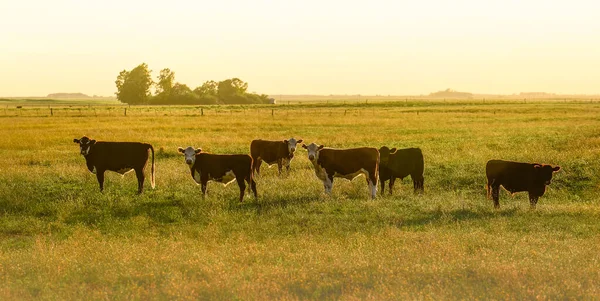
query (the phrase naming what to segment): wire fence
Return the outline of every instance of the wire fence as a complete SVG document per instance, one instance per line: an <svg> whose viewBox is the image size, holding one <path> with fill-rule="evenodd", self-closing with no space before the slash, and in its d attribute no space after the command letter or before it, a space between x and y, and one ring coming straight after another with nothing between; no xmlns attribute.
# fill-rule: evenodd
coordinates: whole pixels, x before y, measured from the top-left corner
<svg viewBox="0 0 600 301"><path fill-rule="evenodd" d="M533 106L547 104L600 104L600 99L548 99L542 100L512 99L508 100L504 99L455 100L437 99L426 100L410 99L400 100L389 102L367 100L361 102L353 101L322 101L318 102L310 101L297 101L293 103L266 105L250 105L172 106L141 106L119 105L38 105L34 104L24 105L9 104L0 107L0 117L132 117L187 116L273 116L287 116L301 111L319 115L333 115L356 116L374 114L378 112L389 111L408 113L431 112L455 112L482 111L481 106L506 105L515 105L520 104Z"/></svg>

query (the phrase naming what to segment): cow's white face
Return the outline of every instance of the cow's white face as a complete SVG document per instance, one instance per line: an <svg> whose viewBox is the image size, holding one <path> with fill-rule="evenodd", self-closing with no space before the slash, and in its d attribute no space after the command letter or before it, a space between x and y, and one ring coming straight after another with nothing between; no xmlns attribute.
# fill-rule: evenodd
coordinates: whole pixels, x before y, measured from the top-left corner
<svg viewBox="0 0 600 301"><path fill-rule="evenodd" d="M196 157L196 153L197 154L201 152L201 148L194 149L193 147L189 146L188 147L184 149L181 147L178 148L178 151L184 154L186 165L187 163L190 167L194 165Z"/></svg>
<svg viewBox="0 0 600 301"><path fill-rule="evenodd" d="M80 139L74 139L73 141L74 143L78 143L80 146L80 154L84 156L86 156L89 154L92 144L93 146L96 142L96 140L91 140L87 137L85 136Z"/></svg>
<svg viewBox="0 0 600 301"><path fill-rule="evenodd" d="M284 143L287 143L289 153L291 154L289 155L293 155L297 147L297 144L302 142L303 141L302 139L298 140L295 139L295 138L291 138L288 140L284 140Z"/></svg>
<svg viewBox="0 0 600 301"><path fill-rule="evenodd" d="M325 146L323 145L318 145L314 143L312 143L308 145L303 144L302 147L306 149L308 153L308 158L311 162L315 163L317 159L318 160L319 155L319 151Z"/></svg>

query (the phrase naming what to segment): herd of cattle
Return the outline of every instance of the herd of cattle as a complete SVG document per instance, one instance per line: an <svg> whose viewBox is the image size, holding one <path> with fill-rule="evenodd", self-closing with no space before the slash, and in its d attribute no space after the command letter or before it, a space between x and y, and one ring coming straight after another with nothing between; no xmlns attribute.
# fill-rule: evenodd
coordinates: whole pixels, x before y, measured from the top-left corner
<svg viewBox="0 0 600 301"><path fill-rule="evenodd" d="M317 178L323 182L325 192L330 194L333 186L333 178L339 177L351 180L360 175L365 175L371 197L375 199L378 179L381 184L381 193L384 194L385 182L389 180L389 191L391 195L396 178L402 179L410 175L413 182L414 192L424 191L424 160L420 148L397 149L384 146L379 149L368 147L345 149L335 149L312 143L301 147L307 150L309 160L313 165ZM254 175L260 174L260 167L263 161L270 166L276 164L280 175L284 165L288 171L298 144L304 140L291 139L280 141L252 140L250 147L250 154L213 154L204 152L198 147L177 148L184 156L192 177L201 187L204 198L208 181L216 181L226 185L236 180L241 194L238 200L242 201L248 183L256 199L257 193ZM138 193L142 193L145 178L144 171L151 151L152 155L151 176L151 186L155 186L154 175L155 171L154 148L150 144L135 142L108 142L91 140L86 136L72 140L80 146L80 153L85 157L88 170L96 175L101 192L103 188L105 171L112 171L122 174L134 170L138 180ZM559 171L560 167L534 163L525 163L497 160L489 160L486 167L488 198L492 197L495 208L499 208L499 189L501 185L511 193L528 191L531 208L535 207L539 197L543 195L552 178L554 172Z"/></svg>

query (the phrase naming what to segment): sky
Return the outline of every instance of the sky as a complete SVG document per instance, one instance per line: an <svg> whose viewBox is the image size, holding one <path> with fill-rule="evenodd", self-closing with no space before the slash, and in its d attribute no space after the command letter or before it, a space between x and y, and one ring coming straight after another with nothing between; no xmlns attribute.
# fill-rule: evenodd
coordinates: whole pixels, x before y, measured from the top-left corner
<svg viewBox="0 0 600 301"><path fill-rule="evenodd" d="M424 95L447 88L474 93L509 94L524 92L544 92L566 94L600 94L600 1L475 0L363 1L304 0L300 1L233 0L189 1L118 0L88 1L76 0L0 0L0 96L40 96L60 92L79 92L91 95L114 96L116 77L121 70L129 70L144 62L149 65L155 79L161 69L168 68L175 72L175 80L194 88L206 81L237 77L249 83L249 91L267 94L303 94Z"/></svg>

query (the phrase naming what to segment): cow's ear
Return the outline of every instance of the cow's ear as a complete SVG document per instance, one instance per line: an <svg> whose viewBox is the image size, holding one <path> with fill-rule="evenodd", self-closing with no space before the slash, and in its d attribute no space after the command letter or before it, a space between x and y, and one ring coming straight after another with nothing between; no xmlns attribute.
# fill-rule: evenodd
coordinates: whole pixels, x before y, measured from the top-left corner
<svg viewBox="0 0 600 301"><path fill-rule="evenodd" d="M288 140L283 140L283 142L287 144L288 142Z"/></svg>
<svg viewBox="0 0 600 301"><path fill-rule="evenodd" d="M196 154L200 153L202 150L201 148L197 148L195 151Z"/></svg>
<svg viewBox="0 0 600 301"><path fill-rule="evenodd" d="M79 145L80 141L79 139L73 139L74 144L75 143L78 143Z"/></svg>
<svg viewBox="0 0 600 301"><path fill-rule="evenodd" d="M307 149L308 147L304 144L302 144L302 148Z"/></svg>
<svg viewBox="0 0 600 301"><path fill-rule="evenodd" d="M553 168L553 172L556 172L560 170L562 168L559 166L557 166Z"/></svg>
<svg viewBox="0 0 600 301"><path fill-rule="evenodd" d="M96 142L96 140L91 140L89 144L92 145L94 145Z"/></svg>
<svg viewBox="0 0 600 301"><path fill-rule="evenodd" d="M538 164L536 164L535 163L534 168L538 169L542 168L542 165Z"/></svg>
<svg viewBox="0 0 600 301"><path fill-rule="evenodd" d="M301 139L296 142L298 143L302 143L304 141Z"/></svg>
<svg viewBox="0 0 600 301"><path fill-rule="evenodd" d="M397 149L398 148L392 148L390 151L390 153L395 153Z"/></svg>
<svg viewBox="0 0 600 301"><path fill-rule="evenodd" d="M178 147L178 152L184 153L184 149L182 147Z"/></svg>
<svg viewBox="0 0 600 301"><path fill-rule="evenodd" d="M318 150L320 150L324 148L324 145L320 145L318 148Z"/></svg>

